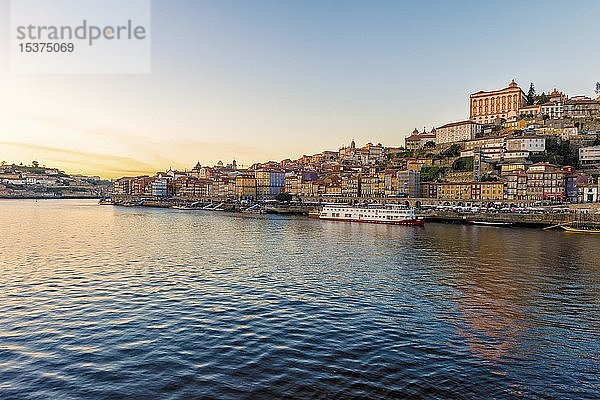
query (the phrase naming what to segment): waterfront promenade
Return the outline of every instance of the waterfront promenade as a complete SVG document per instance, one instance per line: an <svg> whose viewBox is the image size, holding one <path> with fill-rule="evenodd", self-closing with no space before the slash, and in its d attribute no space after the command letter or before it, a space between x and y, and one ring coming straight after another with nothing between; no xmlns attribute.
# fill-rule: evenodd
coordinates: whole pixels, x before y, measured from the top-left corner
<svg viewBox="0 0 600 400"><path fill-rule="evenodd" d="M347 204L357 203L398 204L416 208L418 215L431 222L467 224L475 222L504 223L514 226L537 227L541 228L576 221L595 226L600 226L600 208L595 205L585 204L567 205L569 204L540 206L537 202L518 203L519 207L513 202L508 201L498 202L469 200L454 201L420 198L378 198L316 197L304 199L300 202L283 203L274 201L244 202L227 198L210 197L206 198L185 199L179 198L156 198L133 196L120 196L112 199L111 204L120 205L166 208L181 206L190 207L196 204L198 209L238 212L242 211L250 205L258 204L262 210L269 213L286 214L298 214L307 215L312 211L319 211L324 204L330 203Z"/></svg>

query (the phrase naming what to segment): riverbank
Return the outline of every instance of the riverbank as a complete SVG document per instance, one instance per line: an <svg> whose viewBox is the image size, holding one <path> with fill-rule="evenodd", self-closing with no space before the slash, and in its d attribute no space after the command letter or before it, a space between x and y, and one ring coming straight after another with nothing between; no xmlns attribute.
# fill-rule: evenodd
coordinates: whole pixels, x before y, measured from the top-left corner
<svg viewBox="0 0 600 400"><path fill-rule="evenodd" d="M528 227L543 228L568 223L576 220L587 225L600 227L600 214L551 213L529 214L507 213L466 213L444 212L420 212L420 216L424 217L427 222L434 222L460 224L485 224L501 226Z"/></svg>
<svg viewBox="0 0 600 400"><path fill-rule="evenodd" d="M74 199L85 200L83 199L95 200L99 200L102 198L99 196L73 196L69 195L57 196L40 196L30 195L26 196L0 195L0 200L49 200Z"/></svg>
<svg viewBox="0 0 600 400"><path fill-rule="evenodd" d="M527 213L507 212L476 212L448 210L417 209L417 215L423 218L428 222L452 224L475 224L517 227L545 228L575 221L593 227L600 227L600 214L587 212L576 212L567 208L559 213L554 209L548 208L546 212ZM179 199L142 199L134 202L128 201L124 202L120 201L109 203L116 205L132 207L132 206L194 210L241 212L252 210L247 212L262 212L266 213L314 216L316 211L320 210L321 205L312 203L304 204L293 204L273 202L255 203L251 205L232 200L224 201L187 201Z"/></svg>

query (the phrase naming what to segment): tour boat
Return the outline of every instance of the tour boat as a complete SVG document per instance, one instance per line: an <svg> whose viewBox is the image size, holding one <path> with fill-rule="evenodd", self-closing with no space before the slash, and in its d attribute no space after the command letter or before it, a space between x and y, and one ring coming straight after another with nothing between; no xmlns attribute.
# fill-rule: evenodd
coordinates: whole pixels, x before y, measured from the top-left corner
<svg viewBox="0 0 600 400"><path fill-rule="evenodd" d="M424 220L414 215L416 210L397 205L358 205L354 206L346 205L335 205L325 205L321 211L319 217L322 220L374 223L404 225L416 225L420 226L424 225Z"/></svg>

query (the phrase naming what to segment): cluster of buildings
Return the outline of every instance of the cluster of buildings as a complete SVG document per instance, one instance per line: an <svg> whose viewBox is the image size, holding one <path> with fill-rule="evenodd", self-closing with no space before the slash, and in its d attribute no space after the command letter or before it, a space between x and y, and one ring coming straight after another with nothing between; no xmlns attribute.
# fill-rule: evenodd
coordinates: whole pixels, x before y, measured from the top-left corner
<svg viewBox="0 0 600 400"><path fill-rule="evenodd" d="M180 198L221 198L257 200L271 199L283 192L302 197L321 197L325 196L354 197L419 197L419 172L414 170L406 170L390 169L380 170L376 167L355 165L345 166L336 161L329 161L326 173L321 169L314 168L312 160L308 165L297 161L292 165L284 161L275 165L268 163L270 165L257 164L248 169L235 169L223 167L203 167L198 164L190 171L181 172L170 170L165 173L158 173L154 176L128 177L121 178L114 181L113 194L118 195L148 196L159 197L172 196Z"/></svg>
<svg viewBox="0 0 600 400"><path fill-rule="evenodd" d="M483 200L498 201L505 200L517 203L522 202L546 201L557 202L585 202L578 190L581 186L591 187L589 179L584 175L578 174L573 167L561 167L546 163L538 163L530 166L526 171L521 169L505 174L502 180L484 182L480 181L442 182L421 183L421 195L425 198L434 198L451 201L458 200Z"/></svg>
<svg viewBox="0 0 600 400"><path fill-rule="evenodd" d="M34 161L30 166L23 165L7 164L0 165L0 197L102 197L110 192L110 183L106 181L102 181L100 177L96 176L90 176L66 174L56 168L47 168Z"/></svg>
<svg viewBox="0 0 600 400"><path fill-rule="evenodd" d="M471 94L468 99L469 119L448 123L424 132L416 130L405 139L405 147L389 147L371 143L359 148L354 142L335 151L326 151L313 155L305 155L296 160L287 159L280 162L257 163L248 168L238 168L236 161L226 165L221 162L212 167L197 165L189 171L165 171L152 176L124 177L113 182L114 195L192 198L270 199L283 192L304 198L319 197L362 198L407 197L452 200L559 201L564 202L597 201L598 184L594 182L594 170L600 169L600 100L582 96L569 97L555 89L548 95L543 95L533 104L513 80L506 88L490 91L481 91ZM582 171L576 171L573 166L552 164L545 160L550 138L561 143L567 143L578 157ZM473 170L455 174L452 163L459 159L472 159ZM424 169L437 168L447 172L432 179L430 173L424 174Z"/></svg>

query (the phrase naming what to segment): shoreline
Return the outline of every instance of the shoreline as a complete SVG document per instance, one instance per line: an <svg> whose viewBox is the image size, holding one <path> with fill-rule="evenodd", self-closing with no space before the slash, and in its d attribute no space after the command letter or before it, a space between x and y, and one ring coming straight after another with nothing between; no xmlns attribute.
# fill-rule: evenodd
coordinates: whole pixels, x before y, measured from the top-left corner
<svg viewBox="0 0 600 400"><path fill-rule="evenodd" d="M586 213L533 213L527 214L507 212L485 213L430 212L417 210L417 216L422 217L428 223L488 226L510 228L530 228L541 229L572 222L576 219L579 222L600 228L600 214ZM313 205L304 207L284 205L280 207L271 205L264 207L266 214L287 215L301 215L307 218L319 219L309 216L309 210L319 208ZM172 208L171 203L152 203L132 204L104 203L108 205L127 207ZM217 210L211 209L183 209L183 211L217 211L244 214L239 205L230 203Z"/></svg>
<svg viewBox="0 0 600 400"><path fill-rule="evenodd" d="M82 199L95 200L99 200L103 198L96 195L96 197L86 196L51 196L53 197L47 196L0 196L0 200L58 200L73 199L77 199L84 200Z"/></svg>
<svg viewBox="0 0 600 400"><path fill-rule="evenodd" d="M422 218L428 223L432 223L512 228L528 228L541 229L577 221L584 224L600 228L600 213L578 213L574 212L562 213L551 212L539 213L524 213L504 212L482 213L446 211L429 211L417 209L417 215ZM293 205L282 203L271 203L262 206L263 213L281 215L296 215L314 219L319 219L309 215L311 211L319 210L320 205L314 204L307 204ZM111 201L99 202L99 205L109 205L123 207L143 207L168 209L187 204L185 200L170 200L166 201L146 200L147 201L127 202ZM231 200L227 202L205 202L209 205L219 204L218 208L203 207L187 209L178 209L184 211L217 211L240 214L259 214L250 212L245 213L241 202ZM102 197L71 196L51 197L10 197L0 196L0 200L102 200Z"/></svg>

